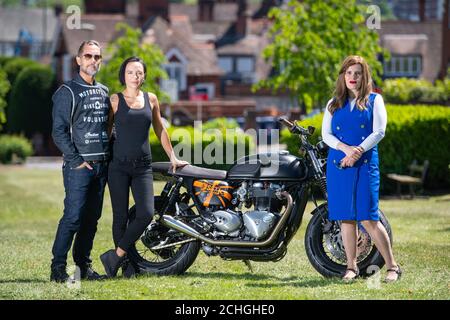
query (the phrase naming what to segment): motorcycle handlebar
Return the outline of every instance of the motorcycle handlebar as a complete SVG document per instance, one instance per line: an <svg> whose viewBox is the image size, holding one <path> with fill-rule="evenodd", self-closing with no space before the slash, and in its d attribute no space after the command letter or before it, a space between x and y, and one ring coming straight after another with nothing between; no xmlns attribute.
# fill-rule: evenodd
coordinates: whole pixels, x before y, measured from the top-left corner
<svg viewBox="0 0 450 320"><path fill-rule="evenodd" d="M278 121L283 124L287 126L290 130L293 126L294 128L294 123L293 123L288 120L284 118L280 117L279 119L278 117Z"/></svg>
<svg viewBox="0 0 450 320"><path fill-rule="evenodd" d="M293 133L299 134L307 136L310 136L314 130L314 128L312 127L308 127L310 128L306 129L284 118L280 117L277 121L287 126L289 130Z"/></svg>

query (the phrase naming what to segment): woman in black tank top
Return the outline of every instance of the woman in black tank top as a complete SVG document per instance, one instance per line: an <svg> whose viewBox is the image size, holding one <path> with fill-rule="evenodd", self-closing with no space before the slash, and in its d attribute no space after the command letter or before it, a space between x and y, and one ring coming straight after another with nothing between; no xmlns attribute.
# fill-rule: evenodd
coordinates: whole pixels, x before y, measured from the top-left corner
<svg viewBox="0 0 450 320"><path fill-rule="evenodd" d="M139 57L132 57L127 59L122 63L119 74L120 83L126 86L123 92L111 95L110 132L114 123L112 157L108 174L108 184L110 192L113 214L113 236L115 247L100 256L106 272L109 277L114 277L126 259L126 254L129 249L139 238L152 219L154 210L153 180L151 162L151 149L149 143L149 131L152 124L157 135L172 164L173 169L189 164L176 158L167 132L162 122L158 100L154 94L140 91L140 88L145 80L146 65ZM133 220L129 221L128 213L129 205L129 192L130 188L134 199L136 208L136 215ZM131 274L134 267L130 265L126 274Z"/></svg>

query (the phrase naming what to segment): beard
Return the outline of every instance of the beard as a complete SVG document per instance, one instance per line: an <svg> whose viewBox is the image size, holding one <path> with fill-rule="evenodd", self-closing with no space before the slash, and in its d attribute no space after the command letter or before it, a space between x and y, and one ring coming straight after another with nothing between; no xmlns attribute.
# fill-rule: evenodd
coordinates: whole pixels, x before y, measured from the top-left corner
<svg viewBox="0 0 450 320"><path fill-rule="evenodd" d="M97 65L90 65L86 67L81 69L82 71L90 76L95 76L98 72L100 69L100 65L96 66Z"/></svg>

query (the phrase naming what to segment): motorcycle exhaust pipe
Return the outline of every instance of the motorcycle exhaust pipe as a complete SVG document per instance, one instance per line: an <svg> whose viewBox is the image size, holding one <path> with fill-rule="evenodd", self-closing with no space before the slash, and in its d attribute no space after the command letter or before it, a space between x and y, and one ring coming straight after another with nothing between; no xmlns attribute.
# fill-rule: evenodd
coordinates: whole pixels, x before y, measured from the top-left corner
<svg viewBox="0 0 450 320"><path fill-rule="evenodd" d="M218 246L243 247L249 247L256 248L265 247L272 244L285 224L288 218L291 213L293 206L293 201L291 196L286 190L280 193L288 202L285 210L282 214L280 219L269 238L263 241L258 242L246 241L224 240L214 240L206 237L193 228L181 221L176 219L169 215L164 215L160 218L160 222L165 226L176 230L196 239L200 240L211 245Z"/></svg>

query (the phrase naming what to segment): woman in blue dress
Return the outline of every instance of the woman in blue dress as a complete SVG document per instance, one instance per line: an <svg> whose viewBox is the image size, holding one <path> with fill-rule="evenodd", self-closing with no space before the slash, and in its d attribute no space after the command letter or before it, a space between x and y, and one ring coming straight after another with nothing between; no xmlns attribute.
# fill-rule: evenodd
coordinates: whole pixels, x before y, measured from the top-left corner
<svg viewBox="0 0 450 320"><path fill-rule="evenodd" d="M349 56L344 61L339 73L333 98L328 102L323 119L322 132L323 141L330 147L327 163L327 181L329 220L341 220L341 232L347 260L347 269L342 279L348 281L354 279L360 274L357 265L357 253L358 223L361 223L370 236L386 262L387 269L386 282L397 281L401 275L401 270L394 258L391 245L386 230L379 220L378 207L380 174L377 143L384 137L387 119L386 110L381 95L372 92L372 81L368 65L362 57L356 56Z"/></svg>

